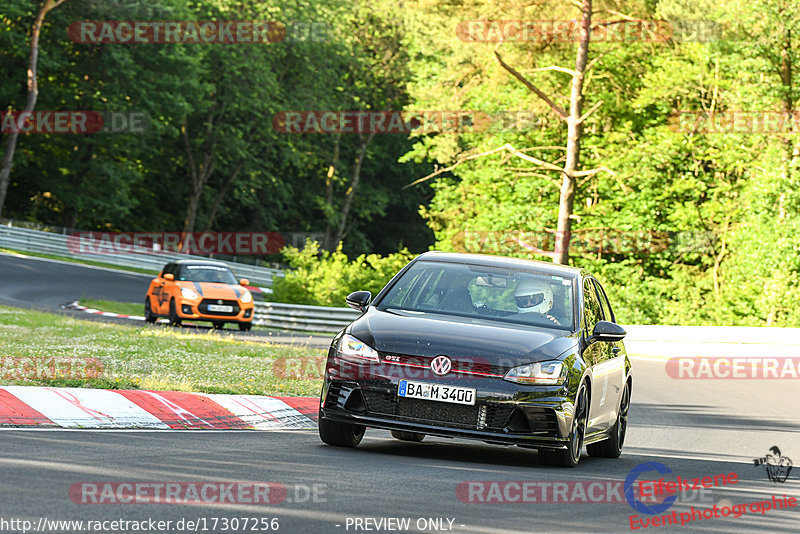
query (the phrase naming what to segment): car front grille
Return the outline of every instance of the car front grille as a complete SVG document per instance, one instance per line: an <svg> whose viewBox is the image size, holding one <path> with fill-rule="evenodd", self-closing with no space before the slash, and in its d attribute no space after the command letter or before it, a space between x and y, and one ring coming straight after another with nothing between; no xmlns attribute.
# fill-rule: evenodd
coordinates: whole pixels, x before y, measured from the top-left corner
<svg viewBox="0 0 800 534"><path fill-rule="evenodd" d="M218 316L236 316L240 313L240 308L236 300L203 299L198 306L199 313ZM207 307L210 305L221 305L232 306L233 310L232 312L209 311Z"/></svg>
<svg viewBox="0 0 800 534"><path fill-rule="evenodd" d="M494 402L479 402L473 406L398 397L396 389L389 390L364 387L354 382L344 382L333 380L330 385L325 406L334 409L371 416L388 418L403 422L427 424L453 428L510 434L558 437L558 428L555 412L549 408L527 407L523 409L514 404Z"/></svg>
<svg viewBox="0 0 800 534"><path fill-rule="evenodd" d="M370 414L391 416L396 419L445 426L473 429L477 428L478 414L478 407L446 403L434 402L418 399L400 398L389 393L371 390L362 390L367 406L367 410Z"/></svg>
<svg viewBox="0 0 800 534"><path fill-rule="evenodd" d="M471 374L492 375L502 377L510 368L492 364L488 359L480 357L474 358L452 358L452 369L451 373L457 375ZM388 353L380 352L381 360L386 364L395 364L419 366L427 369L430 365L433 357L418 356L396 353Z"/></svg>

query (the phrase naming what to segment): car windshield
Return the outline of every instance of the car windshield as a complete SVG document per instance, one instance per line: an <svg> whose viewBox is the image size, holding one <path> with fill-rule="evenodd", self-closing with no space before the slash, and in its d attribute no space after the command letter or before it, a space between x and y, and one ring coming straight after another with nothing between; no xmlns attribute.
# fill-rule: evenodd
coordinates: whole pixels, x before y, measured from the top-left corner
<svg viewBox="0 0 800 534"><path fill-rule="evenodd" d="M573 331L573 286L571 278L527 270L441 262L418 261L403 274L377 304L379 310L387 309L437 313L486 319Z"/></svg>
<svg viewBox="0 0 800 534"><path fill-rule="evenodd" d="M181 265L177 279L180 281L206 282L211 282L231 284L236 284L238 283L230 268L211 265Z"/></svg>

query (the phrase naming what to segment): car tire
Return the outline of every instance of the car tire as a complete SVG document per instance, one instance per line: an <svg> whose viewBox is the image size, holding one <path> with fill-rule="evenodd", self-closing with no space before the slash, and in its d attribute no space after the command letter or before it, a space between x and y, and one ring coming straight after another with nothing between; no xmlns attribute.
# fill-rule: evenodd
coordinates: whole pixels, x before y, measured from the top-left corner
<svg viewBox="0 0 800 534"><path fill-rule="evenodd" d="M181 318L179 317L177 313L174 299L171 299L169 307L169 324L172 326L181 326L182 322Z"/></svg>
<svg viewBox="0 0 800 534"><path fill-rule="evenodd" d="M329 445L343 447L354 448L360 443L365 433L365 426L333 421L320 417L318 428L320 437L323 442Z"/></svg>
<svg viewBox="0 0 800 534"><path fill-rule="evenodd" d="M590 456L608 458L618 458L621 454L624 443L627 427L628 412L630 405L630 385L626 382L623 392L616 422L608 439L604 440L600 442L587 445L587 452Z"/></svg>
<svg viewBox="0 0 800 534"><path fill-rule="evenodd" d="M402 441L413 442L421 442L425 438L425 434L413 432L404 431L396 430L390 430L391 434L394 438Z"/></svg>
<svg viewBox="0 0 800 534"><path fill-rule="evenodd" d="M252 323L248 322L240 322L238 325L240 331L250 331L252 327Z"/></svg>
<svg viewBox="0 0 800 534"><path fill-rule="evenodd" d="M580 387L576 396L575 409L575 414L573 419L572 428L569 435L569 443L567 449L563 450L539 450L540 462L545 465L574 468L578 465L583 447L588 416L588 399L586 386L583 383Z"/></svg>
<svg viewBox="0 0 800 534"><path fill-rule="evenodd" d="M157 316L152 313L151 305L151 301L149 297L146 297L144 305L144 313L145 321L152 324L156 322Z"/></svg>

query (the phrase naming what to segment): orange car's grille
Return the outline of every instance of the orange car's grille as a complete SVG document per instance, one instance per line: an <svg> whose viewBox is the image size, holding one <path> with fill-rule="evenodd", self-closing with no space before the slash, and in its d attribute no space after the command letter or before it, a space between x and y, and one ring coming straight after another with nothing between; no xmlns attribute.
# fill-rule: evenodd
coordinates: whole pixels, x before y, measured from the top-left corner
<svg viewBox="0 0 800 534"><path fill-rule="evenodd" d="M239 314L240 308L236 300L209 299L203 299L198 306L198 309L201 314L205 314L219 316L235 316ZM209 305L220 306L232 306L232 312L211 311L208 307Z"/></svg>

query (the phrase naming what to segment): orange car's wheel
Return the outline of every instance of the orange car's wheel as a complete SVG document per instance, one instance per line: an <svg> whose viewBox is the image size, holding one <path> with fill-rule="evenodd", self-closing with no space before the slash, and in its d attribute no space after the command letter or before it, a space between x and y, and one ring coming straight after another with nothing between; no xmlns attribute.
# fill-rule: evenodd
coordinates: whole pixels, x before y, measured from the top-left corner
<svg viewBox="0 0 800 534"><path fill-rule="evenodd" d="M250 331L252 327L252 323L250 322L241 322L237 324L240 331Z"/></svg>
<svg viewBox="0 0 800 534"><path fill-rule="evenodd" d="M151 323L155 323L157 319L156 315L152 313L150 297L146 297L144 305L144 315L146 322Z"/></svg>
<svg viewBox="0 0 800 534"><path fill-rule="evenodd" d="M181 318L178 315L176 310L174 298L170 301L169 312L169 322L171 326L180 326L182 322Z"/></svg>

